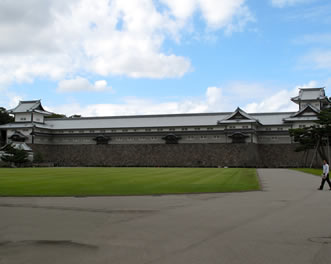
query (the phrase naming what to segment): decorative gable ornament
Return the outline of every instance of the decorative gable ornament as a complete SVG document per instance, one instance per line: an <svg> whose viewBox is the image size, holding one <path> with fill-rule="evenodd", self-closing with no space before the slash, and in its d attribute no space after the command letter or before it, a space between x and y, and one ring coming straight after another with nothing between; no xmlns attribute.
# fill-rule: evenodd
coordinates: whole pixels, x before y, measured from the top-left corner
<svg viewBox="0 0 331 264"><path fill-rule="evenodd" d="M237 107L237 109L232 113L223 119L218 121L217 124L221 124L238 123L258 123L260 124L258 120L254 118L241 109L242 108Z"/></svg>
<svg viewBox="0 0 331 264"><path fill-rule="evenodd" d="M317 115L320 111L313 106L309 104L297 112L291 115L291 116L282 120L285 122L304 121L314 121L318 120L318 119Z"/></svg>
<svg viewBox="0 0 331 264"><path fill-rule="evenodd" d="M239 112L238 112L230 119L234 120L238 120L249 119L247 117L243 115Z"/></svg>
<svg viewBox="0 0 331 264"><path fill-rule="evenodd" d="M235 132L237 133L234 133L229 136L232 140L232 143L238 143L243 144L241 143L246 143L246 138L249 137L249 136L245 134L240 132Z"/></svg>
<svg viewBox="0 0 331 264"><path fill-rule="evenodd" d="M94 138L92 139L95 140L97 145L107 145L108 143L111 139L110 137L107 137L103 135L99 135Z"/></svg>
<svg viewBox="0 0 331 264"><path fill-rule="evenodd" d="M174 134L169 134L167 135L161 139L165 140L165 143L168 144L178 144L178 141L182 138L178 136L177 136Z"/></svg>
<svg viewBox="0 0 331 264"><path fill-rule="evenodd" d="M27 136L26 136L20 132L19 131L15 131L14 134L13 134L8 138L11 140L15 142L24 142L27 138Z"/></svg>

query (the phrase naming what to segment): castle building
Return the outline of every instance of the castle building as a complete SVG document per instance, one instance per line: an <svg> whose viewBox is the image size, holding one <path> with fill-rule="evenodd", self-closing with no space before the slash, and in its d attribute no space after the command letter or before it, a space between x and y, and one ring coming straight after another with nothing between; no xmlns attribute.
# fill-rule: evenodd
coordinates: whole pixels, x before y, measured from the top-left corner
<svg viewBox="0 0 331 264"><path fill-rule="evenodd" d="M307 127L316 124L317 115L322 109L330 106L330 100L325 94L325 88L301 88L298 96L291 98L294 103L298 104L298 112L247 113L238 107L232 112L184 114L146 115L122 116L92 117L56 118L47 118L51 113L43 108L40 100L30 101L20 101L19 106L7 111L15 116L15 122L0 126L5 143L23 142L30 146L44 145L63 146L68 145L72 146L93 145L162 145L209 144L219 144L223 145L236 144L244 144L267 145L284 144L288 145L294 143L289 133L289 129Z"/></svg>

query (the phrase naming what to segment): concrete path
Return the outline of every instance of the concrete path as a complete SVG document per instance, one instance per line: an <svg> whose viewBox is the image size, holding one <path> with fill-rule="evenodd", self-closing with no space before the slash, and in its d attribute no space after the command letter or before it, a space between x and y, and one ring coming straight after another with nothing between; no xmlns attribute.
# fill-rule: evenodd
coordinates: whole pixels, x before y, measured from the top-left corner
<svg viewBox="0 0 331 264"><path fill-rule="evenodd" d="M138 197L47 198L0 198L0 264L25 263L41 264L65 263L76 264L90 263L161 264L169 263L174 264L196 263L203 264L216 263L235 264L239 263L258 264L287 263L291 264L320 263L331 263L331 193L327 188L323 191L316 191L321 178L291 170L275 169L260 169L259 173L263 186L263 191L254 192L223 194L181 195Z"/></svg>

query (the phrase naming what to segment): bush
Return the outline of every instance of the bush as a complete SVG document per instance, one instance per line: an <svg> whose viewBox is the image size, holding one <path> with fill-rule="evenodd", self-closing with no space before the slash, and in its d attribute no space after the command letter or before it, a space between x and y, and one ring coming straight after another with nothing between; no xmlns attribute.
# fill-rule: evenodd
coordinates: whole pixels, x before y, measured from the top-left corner
<svg viewBox="0 0 331 264"><path fill-rule="evenodd" d="M5 150L5 153L2 155L1 160L7 163L13 164L16 166L21 166L25 163L28 162L28 152L24 150L17 149L15 148L10 145L8 145Z"/></svg>
<svg viewBox="0 0 331 264"><path fill-rule="evenodd" d="M33 160L34 163L42 163L44 160L42 154L40 152L36 152L34 155Z"/></svg>

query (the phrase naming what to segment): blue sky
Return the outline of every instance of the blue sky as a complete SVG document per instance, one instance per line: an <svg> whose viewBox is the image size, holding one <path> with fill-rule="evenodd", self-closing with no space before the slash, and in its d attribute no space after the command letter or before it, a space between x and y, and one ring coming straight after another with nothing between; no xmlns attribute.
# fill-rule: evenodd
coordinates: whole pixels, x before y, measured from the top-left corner
<svg viewBox="0 0 331 264"><path fill-rule="evenodd" d="M296 94L299 87L325 87L328 96L331 84L331 2L325 0L142 0L23 0L19 1L0 1L0 102L0 106L12 108L21 100L41 99L44 106L51 111L68 115L77 114L90 116L204 112L233 111L238 105L248 112L295 111L298 107L288 99Z"/></svg>

